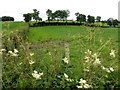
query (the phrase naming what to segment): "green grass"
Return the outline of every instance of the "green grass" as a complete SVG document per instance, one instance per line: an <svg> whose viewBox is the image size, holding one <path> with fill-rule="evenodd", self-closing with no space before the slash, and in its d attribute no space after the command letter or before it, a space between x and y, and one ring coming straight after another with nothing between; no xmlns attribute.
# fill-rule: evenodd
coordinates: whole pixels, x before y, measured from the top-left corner
<svg viewBox="0 0 120 90"><path fill-rule="evenodd" d="M8 21L6 22L2 22L2 30L4 31L5 30L12 31L17 30L21 30L19 29L23 27L27 24L24 22L12 22Z"/></svg>
<svg viewBox="0 0 120 90"><path fill-rule="evenodd" d="M55 41L66 41L73 40L75 38L79 37L79 35L81 35L85 36L86 32L90 30L88 29L91 29L91 27L79 26L46 26L44 27L34 27L30 28L30 31L28 37L31 42L40 41L49 41L47 40L52 41L50 40ZM118 29L116 28L98 28L102 30L100 31L101 30L96 31L96 38L99 35L105 39L109 38L107 37L112 37L112 39L117 40L118 38ZM104 34L100 33L102 34L98 33L102 31Z"/></svg>
<svg viewBox="0 0 120 90"><path fill-rule="evenodd" d="M18 56L14 57L9 54L10 53L4 52L3 53L4 58L3 67L3 87L16 88L29 88L27 87L34 88L49 88L53 87L58 88L76 88L76 85L81 85L77 82L82 78L86 80L88 84L93 85L93 87L95 87L99 88L102 86L106 85L106 87L111 87L108 85L114 86L113 84L114 82L116 86L117 80L117 71L118 67L117 62L118 57L117 53L118 47L117 48L118 34L118 29L116 28L100 28L96 27L76 26L45 26L41 27L30 27L28 34L26 34L29 40L29 42L23 42L21 38L22 37L23 37L24 33L20 34L21 36L15 35L16 33L13 34L14 39L9 37L7 39L3 38L4 43L3 44L3 48L7 47L8 52L9 50L13 51L15 42L17 42L21 46L16 48L18 51ZM86 61L85 56L91 57L90 61L94 60L93 56L96 52L98 58L99 58L101 62L100 67L99 65L94 66L93 63L88 62L88 64L84 61ZM11 22L10 24L11 30L12 31L16 32L16 29L21 27L25 25L26 24L20 23L15 23ZM38 71L39 72L43 72L43 75L40 80L36 80L32 75L32 74L34 70ZM108 73L101 69L101 66L105 66L106 68L113 67L115 71L110 73ZM65 73L71 78L75 80L75 82L69 82L65 80L64 73ZM63 58L67 57L66 53L67 53L69 52L70 59L68 64L66 64L63 60ZM109 56L112 49L116 51L115 52L116 57ZM84 69L86 68L89 67L90 72L85 72ZM90 55L85 53L89 50L88 49L92 52ZM28 64L31 60L35 62L34 64ZM68 44L67 48L69 48L69 51L66 51L66 43ZM31 57L30 53L34 53L33 57L32 55ZM108 78L105 77L108 76ZM5 26L4 29L6 28Z"/></svg>
<svg viewBox="0 0 120 90"><path fill-rule="evenodd" d="M57 41L64 41L73 39L73 37L69 37L77 34L81 34L85 33L84 29L85 29L84 25L83 27L75 26L47 26L45 27L39 27L35 28L37 27L30 28L30 31L28 37L30 41L35 41L33 42L38 41L44 41L48 40Z"/></svg>

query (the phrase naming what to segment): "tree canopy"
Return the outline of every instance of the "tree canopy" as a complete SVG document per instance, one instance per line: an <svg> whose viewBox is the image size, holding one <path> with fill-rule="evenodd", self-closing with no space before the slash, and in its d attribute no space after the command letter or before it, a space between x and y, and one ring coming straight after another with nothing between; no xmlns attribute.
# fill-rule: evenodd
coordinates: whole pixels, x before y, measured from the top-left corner
<svg viewBox="0 0 120 90"><path fill-rule="evenodd" d="M93 16L88 15L87 18L88 16L87 22L90 23L94 23L95 21L95 17Z"/></svg>
<svg viewBox="0 0 120 90"><path fill-rule="evenodd" d="M14 21L14 18L9 16L2 16L1 19L1 21Z"/></svg>

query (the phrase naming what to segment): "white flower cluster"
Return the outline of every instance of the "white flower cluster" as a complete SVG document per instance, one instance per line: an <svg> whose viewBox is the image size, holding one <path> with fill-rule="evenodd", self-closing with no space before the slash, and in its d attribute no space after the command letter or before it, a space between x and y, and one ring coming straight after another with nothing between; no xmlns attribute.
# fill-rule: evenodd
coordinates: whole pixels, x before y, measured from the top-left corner
<svg viewBox="0 0 120 90"><path fill-rule="evenodd" d="M43 71L42 73L38 73L35 69L34 72L32 74L33 77L37 79L41 79L42 74L43 76Z"/></svg>
<svg viewBox="0 0 120 90"><path fill-rule="evenodd" d="M14 52L10 51L7 52L10 54L10 55L15 57L18 56L17 52L18 54L18 50L16 49L14 49Z"/></svg>
<svg viewBox="0 0 120 90"><path fill-rule="evenodd" d="M1 55L3 53L1 52L7 51L5 49L1 49L0 52Z"/></svg>
<svg viewBox="0 0 120 90"><path fill-rule="evenodd" d="M113 72L114 70L112 67L108 68L107 68L103 66L101 66L102 69L109 73Z"/></svg>
<svg viewBox="0 0 120 90"><path fill-rule="evenodd" d="M97 54L95 52L93 55L91 50L90 52L89 48L87 52L85 52L86 56L85 57L86 61L84 62L89 63L91 63L96 66L96 65L100 65L101 63L101 61L99 59Z"/></svg>
<svg viewBox="0 0 120 90"><path fill-rule="evenodd" d="M30 59L29 64L31 64L31 65L35 63L35 62L31 60Z"/></svg>
<svg viewBox="0 0 120 90"><path fill-rule="evenodd" d="M115 57L115 50L112 49L110 53L111 58L112 57Z"/></svg>
<svg viewBox="0 0 120 90"><path fill-rule="evenodd" d="M64 63L68 64L69 62L68 58L64 57L66 58L63 59Z"/></svg>
<svg viewBox="0 0 120 90"><path fill-rule="evenodd" d="M80 87L79 85L75 86L78 88L91 88L92 86L88 84L87 85L87 81L82 79L82 77L79 82L80 83Z"/></svg>
<svg viewBox="0 0 120 90"><path fill-rule="evenodd" d="M71 82L75 80L73 79L69 79L69 76L65 73L64 72L64 76L66 80L67 81Z"/></svg>
<svg viewBox="0 0 120 90"><path fill-rule="evenodd" d="M33 56L34 54L35 53L30 53L30 56Z"/></svg>

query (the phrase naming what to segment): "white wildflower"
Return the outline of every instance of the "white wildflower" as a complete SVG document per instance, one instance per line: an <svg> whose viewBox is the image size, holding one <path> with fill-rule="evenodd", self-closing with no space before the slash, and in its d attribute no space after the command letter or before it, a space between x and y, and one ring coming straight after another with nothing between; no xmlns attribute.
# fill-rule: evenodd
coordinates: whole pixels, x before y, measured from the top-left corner
<svg viewBox="0 0 120 90"><path fill-rule="evenodd" d="M103 66L101 66L103 70L107 69Z"/></svg>
<svg viewBox="0 0 120 90"><path fill-rule="evenodd" d="M41 76L43 75L43 72L38 74Z"/></svg>
<svg viewBox="0 0 120 90"><path fill-rule="evenodd" d="M92 51L91 52L88 48L87 52L84 53L89 54L91 55Z"/></svg>
<svg viewBox="0 0 120 90"><path fill-rule="evenodd" d="M14 53L18 53L18 50L16 49L14 49Z"/></svg>
<svg viewBox="0 0 120 90"><path fill-rule="evenodd" d="M37 74L38 73L35 69L34 72L35 73Z"/></svg>
<svg viewBox="0 0 120 90"><path fill-rule="evenodd" d="M91 70L87 69L84 69L84 71L89 72Z"/></svg>
<svg viewBox="0 0 120 90"><path fill-rule="evenodd" d="M47 53L50 55L51 55L51 52Z"/></svg>
<svg viewBox="0 0 120 90"><path fill-rule="evenodd" d="M110 73L110 70L107 68L104 70L109 73Z"/></svg>
<svg viewBox="0 0 120 90"><path fill-rule="evenodd" d="M23 64L21 63L23 62L19 63L19 65Z"/></svg>
<svg viewBox="0 0 120 90"><path fill-rule="evenodd" d="M112 49L110 53L110 56L115 57L115 50Z"/></svg>
<svg viewBox="0 0 120 90"><path fill-rule="evenodd" d="M98 65L102 63L101 62L98 57L93 63L94 65Z"/></svg>
<svg viewBox="0 0 120 90"><path fill-rule="evenodd" d="M35 69L33 74L32 72L32 76L37 79L41 79L41 77L43 74L43 72L38 74L38 73Z"/></svg>
<svg viewBox="0 0 120 90"><path fill-rule="evenodd" d="M8 53L13 54L13 52L12 51L8 51Z"/></svg>
<svg viewBox="0 0 120 90"><path fill-rule="evenodd" d="M30 56L33 56L34 54L35 53L30 53Z"/></svg>
<svg viewBox="0 0 120 90"><path fill-rule="evenodd" d="M19 56L17 54L12 52L13 51L8 51L8 53L12 56L16 56L14 57Z"/></svg>
<svg viewBox="0 0 120 90"><path fill-rule="evenodd" d="M72 82L75 80L73 79L66 79L67 81Z"/></svg>
<svg viewBox="0 0 120 90"><path fill-rule="evenodd" d="M31 60L29 63L30 64L34 64L35 62Z"/></svg>
<svg viewBox="0 0 120 90"><path fill-rule="evenodd" d="M68 64L69 61L68 58L64 57L66 58L63 59L64 63Z"/></svg>
<svg viewBox="0 0 120 90"><path fill-rule="evenodd" d="M65 72L64 74L65 78L69 79L67 78L69 77Z"/></svg>
<svg viewBox="0 0 120 90"><path fill-rule="evenodd" d="M78 88L82 88L82 86L77 86L79 85L75 86Z"/></svg>
<svg viewBox="0 0 120 90"><path fill-rule="evenodd" d="M86 57L85 55L85 59L88 60L91 58L87 56Z"/></svg>
<svg viewBox="0 0 120 90"><path fill-rule="evenodd" d="M6 51L5 49L2 49L0 50L1 52Z"/></svg>
<svg viewBox="0 0 120 90"><path fill-rule="evenodd" d="M84 88L90 88L91 86L92 85L86 84L85 83Z"/></svg>
<svg viewBox="0 0 120 90"><path fill-rule="evenodd" d="M96 53L91 56L96 59L97 59L97 54Z"/></svg>
<svg viewBox="0 0 120 90"><path fill-rule="evenodd" d="M81 78L79 82L81 84L85 84L86 82L86 80L84 80Z"/></svg>
<svg viewBox="0 0 120 90"><path fill-rule="evenodd" d="M113 72L115 70L111 67L110 66L110 71Z"/></svg>
<svg viewBox="0 0 120 90"><path fill-rule="evenodd" d="M11 56L16 56L14 57L19 56L15 53L12 53Z"/></svg>

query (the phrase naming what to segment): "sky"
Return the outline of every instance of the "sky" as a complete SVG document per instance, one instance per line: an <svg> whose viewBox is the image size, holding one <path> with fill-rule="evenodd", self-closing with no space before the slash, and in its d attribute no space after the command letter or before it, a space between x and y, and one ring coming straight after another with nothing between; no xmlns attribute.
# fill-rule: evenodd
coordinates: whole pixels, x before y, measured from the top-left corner
<svg viewBox="0 0 120 90"><path fill-rule="evenodd" d="M75 13L78 12L82 14L96 16L94 17L99 16L101 16L102 21L103 20L108 20L106 19L111 18L118 19L118 3L120 0L0 0L0 17L3 16L11 16L15 18L15 21L22 21L24 20L23 15L23 14L28 13L32 13L33 11L33 9L38 9L36 10L40 11L40 15L39 15L43 20L47 20L47 16L46 13L47 9L51 9L53 12L57 10L69 10L70 12L70 17L67 19L73 20L71 19L75 20L76 18Z"/></svg>

